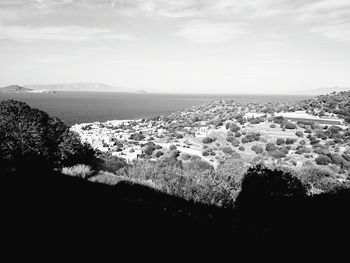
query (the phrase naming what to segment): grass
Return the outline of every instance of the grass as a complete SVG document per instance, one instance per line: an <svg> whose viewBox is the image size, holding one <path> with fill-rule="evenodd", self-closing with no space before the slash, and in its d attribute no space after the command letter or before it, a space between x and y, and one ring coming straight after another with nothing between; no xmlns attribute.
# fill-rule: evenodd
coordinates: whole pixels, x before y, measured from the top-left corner
<svg viewBox="0 0 350 263"><path fill-rule="evenodd" d="M71 167L63 167L61 171L63 175L64 174L70 176L79 177L85 179L87 179L92 176L94 172L91 167L91 166L83 164L79 164Z"/></svg>

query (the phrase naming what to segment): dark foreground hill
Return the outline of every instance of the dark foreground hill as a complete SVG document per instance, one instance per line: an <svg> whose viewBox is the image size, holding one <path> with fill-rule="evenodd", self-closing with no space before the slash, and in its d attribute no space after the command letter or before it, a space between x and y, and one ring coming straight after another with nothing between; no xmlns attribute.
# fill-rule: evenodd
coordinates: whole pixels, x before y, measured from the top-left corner
<svg viewBox="0 0 350 263"><path fill-rule="evenodd" d="M18 249L31 248L33 253L49 249L63 254L68 249L86 249L85 253L100 251L111 253L130 251L136 255L143 250L155 255L166 254L176 256L189 253L203 257L207 254L216 254L220 256L231 256L238 253L261 250L271 253L278 253L282 251L298 253L304 250L314 253L314 249L326 248L328 253L336 247L340 250L342 245L346 244L343 240L349 238L349 207L350 193L346 191L330 194L301 198L275 197L267 194L264 190L269 183L254 179L246 180L238 200L237 209L226 209L196 204L158 192L147 187L126 182L121 182L114 186L93 183L72 177L67 177L60 174L51 173L37 176L11 175L3 176L1 186L1 237L7 246Z"/></svg>

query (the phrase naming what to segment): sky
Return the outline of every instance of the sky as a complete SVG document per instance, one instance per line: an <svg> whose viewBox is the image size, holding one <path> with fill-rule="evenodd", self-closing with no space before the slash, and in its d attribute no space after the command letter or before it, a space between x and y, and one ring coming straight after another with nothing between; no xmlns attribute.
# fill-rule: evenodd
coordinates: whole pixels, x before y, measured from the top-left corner
<svg viewBox="0 0 350 263"><path fill-rule="evenodd" d="M0 86L15 84L46 84L80 82L99 82L131 90L145 90L151 92L184 93L295 94L324 87L350 87L350 0L180 0L0 0Z"/></svg>

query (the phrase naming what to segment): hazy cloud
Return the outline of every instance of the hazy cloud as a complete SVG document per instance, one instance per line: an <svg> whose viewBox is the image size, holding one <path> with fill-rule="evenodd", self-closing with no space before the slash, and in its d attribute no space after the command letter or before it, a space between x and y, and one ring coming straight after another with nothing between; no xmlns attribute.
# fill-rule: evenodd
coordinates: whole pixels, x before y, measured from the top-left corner
<svg viewBox="0 0 350 263"><path fill-rule="evenodd" d="M0 39L7 39L17 41L43 41L47 40L62 41L84 41L100 39L112 39L119 40L132 41L136 39L134 36L128 33L121 33L115 32L111 30L94 27L68 26L63 27L58 27L50 26L42 27L14 26L0 26Z"/></svg>
<svg viewBox="0 0 350 263"><path fill-rule="evenodd" d="M217 22L213 22L204 20L192 20L180 26L180 30L173 34L184 38L191 42L203 44L214 44L226 42L244 33L244 30L239 26L232 23Z"/></svg>

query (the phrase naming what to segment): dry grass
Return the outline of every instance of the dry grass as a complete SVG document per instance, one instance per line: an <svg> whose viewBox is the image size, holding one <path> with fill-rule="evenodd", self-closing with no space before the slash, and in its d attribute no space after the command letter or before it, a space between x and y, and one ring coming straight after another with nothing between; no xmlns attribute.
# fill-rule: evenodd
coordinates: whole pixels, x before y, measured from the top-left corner
<svg viewBox="0 0 350 263"><path fill-rule="evenodd" d="M94 172L90 166L83 164L79 164L71 167L66 167L62 168L61 172L66 175L83 178L84 179L91 177Z"/></svg>

